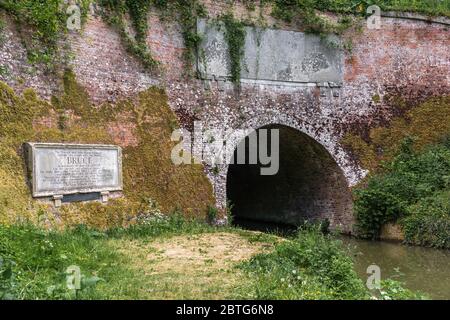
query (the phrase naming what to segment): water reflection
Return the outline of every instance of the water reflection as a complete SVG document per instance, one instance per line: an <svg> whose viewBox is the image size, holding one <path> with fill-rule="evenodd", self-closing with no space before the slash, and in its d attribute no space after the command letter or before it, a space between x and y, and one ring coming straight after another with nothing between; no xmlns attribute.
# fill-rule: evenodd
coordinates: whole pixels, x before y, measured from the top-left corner
<svg viewBox="0 0 450 320"><path fill-rule="evenodd" d="M390 278L402 282L404 286L412 290L423 292L432 299L443 299L450 300L450 250L440 250L420 247L408 246L392 242L372 241L362 240L343 236L339 237L349 249L352 256L354 258L356 270L365 283L368 276L366 272L368 266L374 264L380 266L382 279ZM235 221L235 224L246 229L275 233L281 236L293 236L296 232L296 228L292 226L243 219Z"/></svg>
<svg viewBox="0 0 450 320"><path fill-rule="evenodd" d="M406 287L413 290L417 290L425 293L433 299L450 299L450 251L419 247L407 246L397 243L361 240L347 237L343 237L342 240L350 249L354 258L356 271L365 281L367 278L366 270L369 265L374 264L378 265L381 269L381 275L382 279L391 278L403 282Z"/></svg>

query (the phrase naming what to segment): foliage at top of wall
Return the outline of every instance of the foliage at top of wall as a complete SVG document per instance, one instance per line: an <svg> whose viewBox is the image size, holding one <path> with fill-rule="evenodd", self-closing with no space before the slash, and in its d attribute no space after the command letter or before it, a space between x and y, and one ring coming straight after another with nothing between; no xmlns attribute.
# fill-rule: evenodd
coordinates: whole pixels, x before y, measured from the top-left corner
<svg viewBox="0 0 450 320"><path fill-rule="evenodd" d="M151 52L147 45L146 39L148 28L147 16L151 1L147 0L101 0L100 4L107 10L103 12L103 18L110 24L117 28L128 50L133 54L140 58L144 65L146 67L150 69L157 67L158 63L152 56ZM127 32L125 20L125 16L128 12L136 35L133 37Z"/></svg>
<svg viewBox="0 0 450 320"><path fill-rule="evenodd" d="M384 11L396 11L415 12L424 14L432 16L445 16L450 17L450 2L446 0L415 0L413 1L409 0L366 0L365 2L369 5L375 4L379 6Z"/></svg>
<svg viewBox="0 0 450 320"><path fill-rule="evenodd" d="M322 34L329 33L339 33L348 28L351 23L351 19L348 17L342 18L336 23L319 15L317 11L333 11L331 3L324 5L323 1L311 0L302 1L294 0L290 0L286 1L282 0L273 0L273 9L272 14L275 18L283 20L290 23L295 23L299 24L304 28L306 32Z"/></svg>
<svg viewBox="0 0 450 320"><path fill-rule="evenodd" d="M4 83L0 82L0 182L0 223L12 223L23 220L38 223L42 220L47 224L64 226L82 224L103 228L126 225L139 214L147 214L154 211L155 201L164 213L180 212L185 215L206 218L208 208L215 203L210 182L204 173L202 165L187 165L175 166L171 160L171 153L174 143L170 139L172 130L178 127L177 118L168 105L166 93L161 89L154 87L140 93L137 97L121 101L114 105L106 103L100 106L93 106L84 88L77 83L74 75L70 70L65 72L63 94L52 99L51 103L39 99L33 90L26 90L21 97ZM55 215L54 209L32 200L25 178L24 163L21 154L21 144L28 141L117 144L113 138L112 129L123 126L129 128L136 142L123 147L124 198L113 200L107 205L99 203L73 204L63 206Z"/></svg>
<svg viewBox="0 0 450 320"><path fill-rule="evenodd" d="M196 18L206 16L206 12L201 0L77 0L69 3L76 3L81 6L82 22L86 17L91 3L98 3L107 9L103 16L108 22L117 27L128 49L142 60L145 66L151 69L157 67L158 63L151 55L151 51L146 42L146 38L148 30L147 14L151 7L156 8L161 17L170 16L181 23L183 36L187 50L185 54L186 66L189 67L194 57L200 38L196 31ZM273 16L279 19L290 22L297 22L304 26L306 31L323 34L332 32L340 33L352 24L352 19L346 14L365 14L365 10L368 5L377 4L384 10L414 11L431 15L439 15L450 16L450 5L448 1L432 0L418 0L412 2L408 0L262 0L258 3L262 6L273 5ZM66 32L66 22L68 17L64 11L66 0L1 0L0 7L13 15L19 26L23 25L29 27L26 31L33 29L31 39L24 39L29 55L30 63L43 62L50 66L55 61L55 54L58 50L57 45L60 35ZM321 16L319 12L334 12L343 15L337 23ZM130 16L135 35L130 35L123 17L127 14ZM244 1L248 10L252 10L255 6L252 1ZM234 72L232 77L236 77L238 72Z"/></svg>
<svg viewBox="0 0 450 320"><path fill-rule="evenodd" d="M104 15L105 19L118 28L129 50L143 61L144 65L152 69L158 66L158 62L153 57L146 41L147 32L149 28L147 18L149 10L153 7L157 9L161 17L176 19L180 22L186 49L185 54L186 68L188 74L201 38L196 31L196 24L197 18L206 16L206 11L200 0L99 0L101 5L108 9L108 13ZM383 10L414 10L431 14L445 14L450 15L450 9L437 0L423 0L415 1L412 7L409 1L397 0L382 0L378 1L352 0L261 0L259 5L264 6L269 4L273 6L273 16L279 19L290 22L300 22L307 32L323 34L330 33L340 33L352 26L352 19L348 14L365 14L366 7L372 4L379 4ZM234 19L232 14L226 14L222 16L226 26L226 37L229 44L233 82L237 82L240 76L240 61L243 39L243 26L241 22ZM336 23L322 16L317 12L334 12L343 15ZM135 34L133 38L126 30L124 16L127 12L130 16ZM251 1L245 1L247 9L251 11L255 4Z"/></svg>
<svg viewBox="0 0 450 320"><path fill-rule="evenodd" d="M418 0L414 1L406 0L262 0L264 4L271 4L273 7L272 14L275 18L283 20L290 23L295 23L301 25L308 32L321 34L330 33L340 33L349 28L352 24L352 16L363 16L367 15L366 9L373 4L379 6L382 11L395 11L416 12L436 16L440 15L450 17L450 2L438 0ZM339 20L335 22L330 19L326 18L320 13L332 12L338 15Z"/></svg>
<svg viewBox="0 0 450 320"><path fill-rule="evenodd" d="M351 133L346 134L341 142L346 146L349 147L364 168L372 170L376 170L383 161L389 161L399 152L402 140L408 137L413 137L413 148L418 151L422 150L427 146L437 142L445 136L450 134L450 97L447 96L431 98L410 110L403 117L396 117L390 121L389 126L376 127L371 129L367 138ZM398 101L398 104L403 105L403 101Z"/></svg>
<svg viewBox="0 0 450 320"><path fill-rule="evenodd" d="M120 33L130 51L141 59L146 67L153 69L158 66L158 62L152 57L151 50L146 41L149 28L148 21L148 14L151 8L156 8L163 19L170 15L173 19L177 19L180 23L182 28L182 33L186 48L185 58L186 62L186 66L190 66L196 49L200 39L196 31L196 24L197 18L205 15L205 10L198 0L100 0L100 4L107 9L103 16L109 23L118 27ZM127 32L124 18L128 12L136 35L133 37Z"/></svg>
<svg viewBox="0 0 450 320"><path fill-rule="evenodd" d="M274 7L274 14L279 17L288 20L299 18L309 15L314 15L311 11L315 10L323 12L330 12L348 14L366 14L366 9L372 5L377 5L384 11L394 11L417 12L436 16L440 15L445 16L450 16L450 4L448 1L434 0L417 0L413 1L409 0L264 0L265 3L273 3Z"/></svg>
<svg viewBox="0 0 450 320"><path fill-rule="evenodd" d="M197 32L197 19L206 17L207 15L206 10L200 0L154 0L155 7L159 9L161 18L165 19L168 15L176 19L180 22L182 30L181 29L186 49L184 56L186 64L186 69L190 74L190 67L195 57L196 52L201 39Z"/></svg>
<svg viewBox="0 0 450 320"><path fill-rule="evenodd" d="M58 49L57 45L61 35L67 31L66 24L68 16L65 13L65 4L63 0L2 0L0 3L0 8L5 10L14 17L16 22L19 27L26 27L24 33L31 30L31 39L24 39L28 52L28 57L31 63L44 63L48 65L53 63ZM86 17L91 0L78 0L82 15L82 19Z"/></svg>

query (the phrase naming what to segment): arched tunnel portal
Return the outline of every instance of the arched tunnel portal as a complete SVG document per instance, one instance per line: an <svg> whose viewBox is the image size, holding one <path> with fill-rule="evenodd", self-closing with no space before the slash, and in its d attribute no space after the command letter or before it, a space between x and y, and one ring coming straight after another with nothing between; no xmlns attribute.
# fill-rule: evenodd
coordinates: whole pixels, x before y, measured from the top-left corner
<svg viewBox="0 0 450 320"><path fill-rule="evenodd" d="M297 226L306 221L321 221L328 220L332 229L339 228L343 231L347 231L352 219L352 198L347 182L341 169L331 155L322 145L312 138L296 129L287 126L274 124L262 127L256 130L257 138L261 135L261 129L279 129L279 171L273 175L261 175L261 167L264 167L259 160L254 164L249 164L249 136L242 140L234 152L235 162L240 147L246 150L245 162L240 164L230 164L227 176L227 199L231 204L232 216L237 224L249 222L262 223L271 223ZM262 146L258 140L258 149ZM270 139L266 144L270 146Z"/></svg>

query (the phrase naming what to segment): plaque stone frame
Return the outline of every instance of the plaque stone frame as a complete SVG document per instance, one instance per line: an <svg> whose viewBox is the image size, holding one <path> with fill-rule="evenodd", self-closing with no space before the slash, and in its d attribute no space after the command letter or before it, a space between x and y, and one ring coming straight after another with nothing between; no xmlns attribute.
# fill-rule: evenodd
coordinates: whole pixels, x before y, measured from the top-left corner
<svg viewBox="0 0 450 320"><path fill-rule="evenodd" d="M53 201L56 207L61 206L62 200L64 195L95 193L100 193L100 202L107 202L110 193L123 191L122 155L122 151L121 147L113 145L87 144L44 143L37 143L29 142L24 144L24 156L26 161L28 176L28 181L32 194L32 198L46 198ZM55 150L60 153L69 152L89 153L96 152L97 158L107 155L113 155L116 161L110 160L109 168L114 167L112 171L104 170L106 173L114 175L113 177L107 176L115 182L111 184L103 185L95 180L95 183L100 185L69 186L64 185L62 188L55 187L54 189L39 189L38 179L42 177L43 167L46 163L38 163L38 156L40 152L56 152ZM91 164L82 163L85 168L90 168ZM70 174L70 168L63 170L64 176L68 171ZM103 169L102 164L97 164L101 170ZM91 158L96 159L94 154Z"/></svg>

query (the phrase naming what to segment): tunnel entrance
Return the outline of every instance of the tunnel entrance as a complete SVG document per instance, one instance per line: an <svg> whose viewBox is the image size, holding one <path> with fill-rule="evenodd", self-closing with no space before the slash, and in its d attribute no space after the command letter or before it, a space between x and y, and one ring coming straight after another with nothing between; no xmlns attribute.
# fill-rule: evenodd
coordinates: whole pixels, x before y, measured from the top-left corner
<svg viewBox="0 0 450 320"><path fill-rule="evenodd" d="M256 130L258 137L261 129L279 129L279 169L276 175L261 175L261 163L255 164L249 164L247 155L245 164L230 164L227 179L227 198L232 207L231 212L235 223L244 227L251 226L255 229L267 229L267 225L297 226L306 221L323 221L328 220L331 228L340 228L343 232L351 225L352 209L352 198L345 178L339 166L324 147L319 143L307 135L293 128L281 125L269 125ZM240 146L245 143L245 149L248 156L248 137L240 142ZM234 154L236 160L238 147Z"/></svg>

